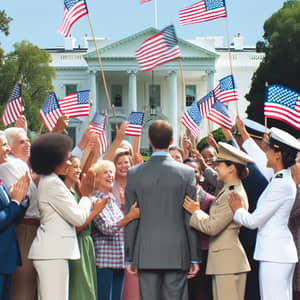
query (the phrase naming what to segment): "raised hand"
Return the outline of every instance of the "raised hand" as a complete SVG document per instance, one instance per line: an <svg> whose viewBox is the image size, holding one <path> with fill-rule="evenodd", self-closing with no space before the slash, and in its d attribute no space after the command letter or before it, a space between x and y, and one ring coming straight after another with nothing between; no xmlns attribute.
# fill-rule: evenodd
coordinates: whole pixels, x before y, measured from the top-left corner
<svg viewBox="0 0 300 300"><path fill-rule="evenodd" d="M67 127L69 122L69 118L68 116L64 114L65 115L60 116L56 123L54 128L53 128L52 132L57 133L62 133L66 127Z"/></svg>
<svg viewBox="0 0 300 300"><path fill-rule="evenodd" d="M16 120L15 125L15 127L22 128L25 132L27 135L27 121L25 116L23 115L22 115Z"/></svg>
<svg viewBox="0 0 300 300"><path fill-rule="evenodd" d="M206 140L207 140L207 143L212 147L216 149L218 148L217 142L216 141L211 133L209 133Z"/></svg>
<svg viewBox="0 0 300 300"><path fill-rule="evenodd" d="M80 183L80 189L82 196L86 196L88 197L92 195L94 191L95 185L95 172L91 169L90 168L86 174L83 174L82 179Z"/></svg>

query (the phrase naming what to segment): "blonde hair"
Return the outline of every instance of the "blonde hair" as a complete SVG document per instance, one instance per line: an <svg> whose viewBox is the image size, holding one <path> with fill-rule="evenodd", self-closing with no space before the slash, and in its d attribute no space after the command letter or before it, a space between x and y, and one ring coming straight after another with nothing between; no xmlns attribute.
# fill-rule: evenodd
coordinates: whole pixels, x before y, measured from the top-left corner
<svg viewBox="0 0 300 300"><path fill-rule="evenodd" d="M96 175L100 173L107 167L112 167L112 168L115 174L116 168L115 170L115 166L113 162L109 160L99 160L99 161L92 165L91 169L96 173Z"/></svg>

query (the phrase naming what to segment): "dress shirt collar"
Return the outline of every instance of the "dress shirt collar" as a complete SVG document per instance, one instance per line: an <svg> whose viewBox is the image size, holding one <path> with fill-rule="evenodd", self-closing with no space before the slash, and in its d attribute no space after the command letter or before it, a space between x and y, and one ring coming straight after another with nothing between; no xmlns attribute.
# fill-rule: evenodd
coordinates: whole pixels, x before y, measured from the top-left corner
<svg viewBox="0 0 300 300"><path fill-rule="evenodd" d="M161 151L156 151L158 152L153 152L151 156L154 156L152 157L157 156L170 156L169 152Z"/></svg>

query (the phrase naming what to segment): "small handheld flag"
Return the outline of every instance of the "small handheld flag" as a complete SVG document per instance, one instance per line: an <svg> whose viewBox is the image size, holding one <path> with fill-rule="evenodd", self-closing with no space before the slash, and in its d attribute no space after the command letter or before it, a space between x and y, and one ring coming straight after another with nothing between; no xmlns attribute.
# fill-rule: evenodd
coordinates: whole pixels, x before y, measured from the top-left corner
<svg viewBox="0 0 300 300"><path fill-rule="evenodd" d="M106 150L108 144L107 141L105 126L106 122L106 118L105 114L99 113L95 113L95 114L90 124L92 132L96 133L99 139L100 143L100 147L99 152L100 150L100 155L104 153Z"/></svg>
<svg viewBox="0 0 300 300"><path fill-rule="evenodd" d="M232 101L237 101L238 99L238 95L234 80L234 77L231 75L229 75L225 77L221 79L220 79L218 84L214 90L215 96L223 103L229 102Z"/></svg>
<svg viewBox="0 0 300 300"><path fill-rule="evenodd" d="M179 47L177 44L177 39L174 26L170 25L165 28L160 32L149 38L143 42L141 46L136 52L136 58L141 70L143 72L152 70L158 66L175 59L179 58L181 54Z"/></svg>
<svg viewBox="0 0 300 300"><path fill-rule="evenodd" d="M134 136L141 136L142 131L142 127L144 118L144 113L142 112L131 112L128 118L129 124L125 131L125 135Z"/></svg>
<svg viewBox="0 0 300 300"><path fill-rule="evenodd" d="M55 92L49 92L39 113L44 124L48 131L52 131L55 126L57 121L62 114L61 110L60 110L57 98Z"/></svg>
<svg viewBox="0 0 300 300"><path fill-rule="evenodd" d="M70 118L78 117L87 116L89 115L90 105L90 90L82 90L58 100L61 111L65 114Z"/></svg>
<svg viewBox="0 0 300 300"><path fill-rule="evenodd" d="M191 133L195 140L198 136L200 131L200 127L199 126L201 122L202 118L202 116L201 116L198 104L195 100L192 104L184 114L182 118L181 122Z"/></svg>
<svg viewBox="0 0 300 300"><path fill-rule="evenodd" d="M207 95L201 98L198 102L199 108L200 108L200 112L203 118L207 118L208 115L215 101L215 96L213 91L210 91Z"/></svg>
<svg viewBox="0 0 300 300"><path fill-rule="evenodd" d="M24 110L24 107L22 101L22 85L21 83L17 83L13 89L13 90L6 106L2 115L2 122L4 126L6 126L16 121L20 116Z"/></svg>
<svg viewBox="0 0 300 300"><path fill-rule="evenodd" d="M230 130L233 125L232 122L231 117L225 105L216 98L214 104L209 112L206 118L221 126L222 127Z"/></svg>
<svg viewBox="0 0 300 300"><path fill-rule="evenodd" d="M284 86L277 84L269 85L266 89L265 99L264 110L265 117L270 118L277 119L282 121L299 130L300 130L300 94L293 90Z"/></svg>

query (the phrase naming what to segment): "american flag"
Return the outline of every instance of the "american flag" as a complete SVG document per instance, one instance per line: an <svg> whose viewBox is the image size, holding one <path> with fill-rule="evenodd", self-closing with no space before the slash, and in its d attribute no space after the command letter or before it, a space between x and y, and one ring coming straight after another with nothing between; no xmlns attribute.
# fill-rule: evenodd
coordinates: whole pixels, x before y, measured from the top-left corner
<svg viewBox="0 0 300 300"><path fill-rule="evenodd" d="M208 115L215 101L215 98L214 91L210 91L207 95L201 98L198 102L198 103L202 117L207 118Z"/></svg>
<svg viewBox="0 0 300 300"><path fill-rule="evenodd" d="M91 129L91 131L97 134L100 142L100 155L102 155L106 150L108 145L107 140L106 131L105 126L106 128L106 118L105 114L99 113L95 113L94 117L93 118L90 123Z"/></svg>
<svg viewBox="0 0 300 300"><path fill-rule="evenodd" d="M62 114L61 110L60 110L57 98L55 92L49 92L41 109L39 113L45 126L48 130L48 131L52 131L55 126L57 121Z"/></svg>
<svg viewBox="0 0 300 300"><path fill-rule="evenodd" d="M201 122L202 118L199 108L198 104L195 100L192 104L184 114L181 121L184 126L190 131L194 138L195 139L197 139L198 136L200 131L200 127L199 126Z"/></svg>
<svg viewBox="0 0 300 300"><path fill-rule="evenodd" d="M24 107L22 101L22 85L21 83L17 83L13 89L13 90L6 106L2 115L2 122L4 126L6 126L16 121L22 113L24 111Z"/></svg>
<svg viewBox="0 0 300 300"><path fill-rule="evenodd" d="M199 23L227 16L225 0L202 0L196 3L195 3L188 7L184 8L179 11L179 15L180 25L186 25L190 24Z"/></svg>
<svg viewBox="0 0 300 300"><path fill-rule="evenodd" d="M66 37L68 36L71 29L71 28L76 21L88 13L86 2L83 0L64 0L64 13L63 20L61 24L57 30L57 32L62 33Z"/></svg>
<svg viewBox="0 0 300 300"><path fill-rule="evenodd" d="M219 83L214 90L215 96L223 103L229 102L232 101L236 101L238 100L238 96L237 89L236 90L234 79L232 75L229 75L219 80Z"/></svg>
<svg viewBox="0 0 300 300"><path fill-rule="evenodd" d="M220 126L230 130L232 126L233 126L231 117L225 105L216 98L215 97L215 102L208 115L207 118Z"/></svg>
<svg viewBox="0 0 300 300"><path fill-rule="evenodd" d="M291 89L281 85L276 84L274 85L269 85L266 89L265 101L264 108L264 113L265 117L270 118L277 119L282 121L299 130L300 130L300 94L297 92Z"/></svg>
<svg viewBox="0 0 300 300"><path fill-rule="evenodd" d="M144 113L142 112L131 112L128 118L129 124L125 131L125 135L134 136L141 136L142 131L142 127L144 118Z"/></svg>
<svg viewBox="0 0 300 300"><path fill-rule="evenodd" d="M71 118L75 117L88 116L89 114L90 105L89 101L90 97L90 90L84 90L80 91L76 92L78 93L71 94L62 99L58 100L61 111L65 114Z"/></svg>
<svg viewBox="0 0 300 300"><path fill-rule="evenodd" d="M179 58L181 54L179 47L177 44L177 39L174 26L170 25L165 28L160 32L144 41L141 46L136 52L136 59L139 64L141 71L149 71L160 65L173 60Z"/></svg>
<svg viewBox="0 0 300 300"><path fill-rule="evenodd" d="M150 2L152 0L140 0L140 4L147 3L145 2Z"/></svg>

